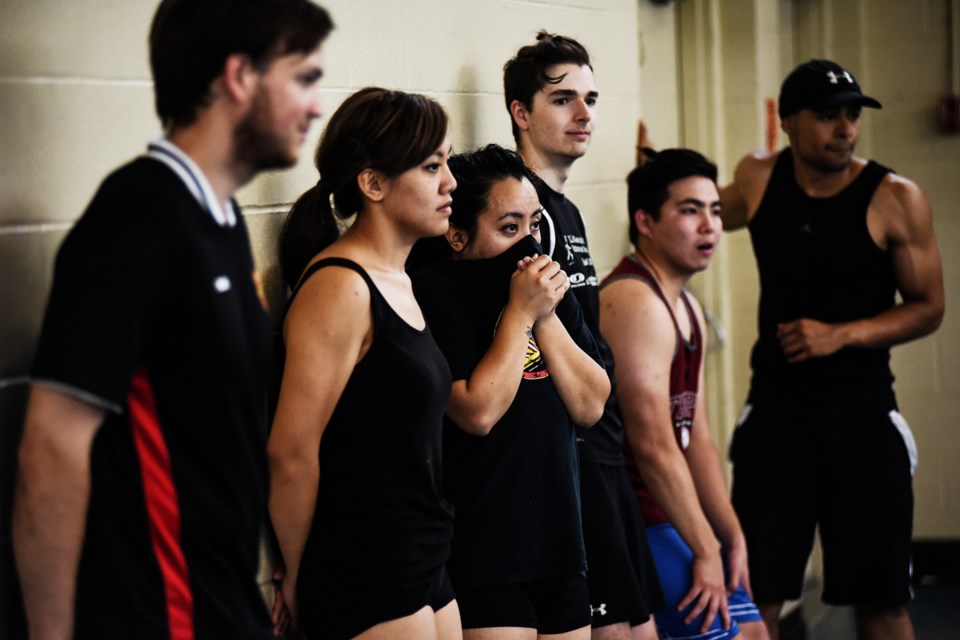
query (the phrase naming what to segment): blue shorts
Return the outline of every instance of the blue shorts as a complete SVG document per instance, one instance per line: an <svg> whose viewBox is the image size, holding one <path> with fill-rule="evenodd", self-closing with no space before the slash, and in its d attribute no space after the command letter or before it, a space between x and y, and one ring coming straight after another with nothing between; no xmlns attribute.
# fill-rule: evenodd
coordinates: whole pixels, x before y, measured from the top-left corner
<svg viewBox="0 0 960 640"><path fill-rule="evenodd" d="M693 604L684 611L678 611L677 606L690 590L692 583L691 569L693 553L671 524L662 524L648 527L647 534L659 576L666 603L664 608L654 613L654 618L660 638L711 640L735 638L740 632L738 624L762 620L759 610L741 586L727 598L731 621L730 630L723 629L719 614L705 634L700 631L705 613L701 614L690 624L685 623L684 618Z"/></svg>

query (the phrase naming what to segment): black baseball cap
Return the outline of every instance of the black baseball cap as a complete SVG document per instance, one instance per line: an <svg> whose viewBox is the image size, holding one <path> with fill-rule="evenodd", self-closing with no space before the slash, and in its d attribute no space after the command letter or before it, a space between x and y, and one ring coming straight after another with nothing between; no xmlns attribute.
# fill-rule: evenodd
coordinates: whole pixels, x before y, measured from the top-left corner
<svg viewBox="0 0 960 640"><path fill-rule="evenodd" d="M803 109L826 110L849 104L855 104L879 109L883 107L879 101L862 93L860 87L851 73L832 61L815 59L800 65L789 74L782 84L779 99L778 113L782 119Z"/></svg>

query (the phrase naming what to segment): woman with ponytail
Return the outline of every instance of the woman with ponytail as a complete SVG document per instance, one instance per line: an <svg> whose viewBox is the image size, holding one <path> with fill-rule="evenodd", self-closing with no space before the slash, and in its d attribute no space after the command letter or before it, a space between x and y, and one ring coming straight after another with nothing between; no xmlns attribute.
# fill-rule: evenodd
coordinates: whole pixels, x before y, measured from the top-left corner
<svg viewBox="0 0 960 640"><path fill-rule="evenodd" d="M285 566L275 621L281 630L287 617L310 638L461 638L459 613L445 568L452 532L452 511L442 497L441 424L451 385L450 370L430 334L403 267L412 246L420 238L442 235L447 230L455 181L448 168L447 116L438 104L423 96L369 87L350 96L330 119L315 155L320 181L294 205L281 236L281 268L293 291L282 328L286 354L278 406L268 446L272 477L270 511ZM352 225L340 235L340 223L355 215Z"/></svg>

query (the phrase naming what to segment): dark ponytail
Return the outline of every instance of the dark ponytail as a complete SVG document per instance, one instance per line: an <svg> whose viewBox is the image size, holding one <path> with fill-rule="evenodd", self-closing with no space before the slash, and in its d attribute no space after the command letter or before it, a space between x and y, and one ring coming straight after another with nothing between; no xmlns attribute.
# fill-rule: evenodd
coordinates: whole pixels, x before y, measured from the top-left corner
<svg viewBox="0 0 960 640"><path fill-rule="evenodd" d="M356 179L365 169L374 169L389 179L421 163L439 148L447 134L448 118L441 105L425 96L373 87L368 87L349 96L330 118L316 151L315 163L320 175L318 183L299 198L285 221L279 240L280 264L284 279L292 289L313 257L335 241L340 236L340 223L361 212L364 201Z"/></svg>
<svg viewBox="0 0 960 640"><path fill-rule="evenodd" d="M292 207L281 229L278 241L281 275L290 289L294 288L306 266L315 255L334 242L339 236L339 227L329 202L329 194L325 198L321 192L321 186L317 184L300 196Z"/></svg>

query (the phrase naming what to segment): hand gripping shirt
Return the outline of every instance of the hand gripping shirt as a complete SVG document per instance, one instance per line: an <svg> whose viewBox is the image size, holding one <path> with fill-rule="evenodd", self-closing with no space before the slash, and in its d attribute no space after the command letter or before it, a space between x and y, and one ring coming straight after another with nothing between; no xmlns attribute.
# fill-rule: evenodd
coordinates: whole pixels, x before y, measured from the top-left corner
<svg viewBox="0 0 960 640"><path fill-rule="evenodd" d="M455 589L551 578L585 572L586 565L580 516L577 451L573 424L549 373L549 353L541 353L534 336L527 342L524 371L515 398L505 414L486 436L471 435L446 418L444 435L445 491L455 508L454 532L449 569ZM540 251L522 240L504 255L488 260L446 261L419 269L412 274L416 294L439 345L450 364L454 380L467 380L492 343L501 314L508 300L510 279L518 259ZM599 362L599 354L574 298L568 292L556 310L559 318L578 346Z"/></svg>

